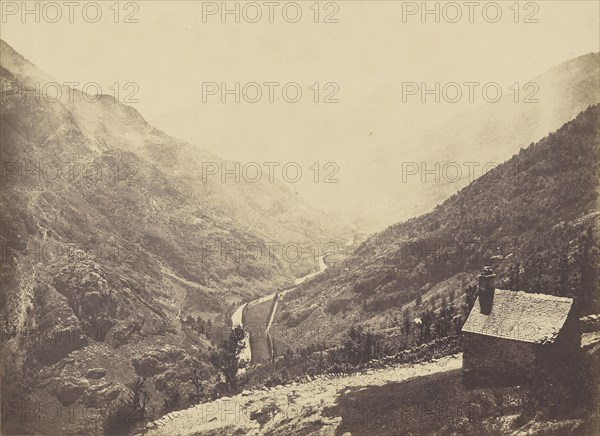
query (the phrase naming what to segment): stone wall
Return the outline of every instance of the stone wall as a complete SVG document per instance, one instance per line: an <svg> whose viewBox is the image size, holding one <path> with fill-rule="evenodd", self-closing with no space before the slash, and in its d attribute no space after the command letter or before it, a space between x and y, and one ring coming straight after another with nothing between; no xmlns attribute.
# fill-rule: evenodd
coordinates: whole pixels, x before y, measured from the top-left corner
<svg viewBox="0 0 600 436"><path fill-rule="evenodd" d="M474 381L480 381L482 377L491 382L508 382L521 378L537 365L537 352L540 346L535 344L468 333L463 336L463 368L466 377L472 377Z"/></svg>

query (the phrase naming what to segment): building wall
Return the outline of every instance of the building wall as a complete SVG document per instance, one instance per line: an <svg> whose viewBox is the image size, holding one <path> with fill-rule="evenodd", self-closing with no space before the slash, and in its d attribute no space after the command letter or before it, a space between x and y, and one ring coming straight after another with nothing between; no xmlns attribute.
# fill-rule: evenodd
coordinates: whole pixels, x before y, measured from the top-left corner
<svg viewBox="0 0 600 436"><path fill-rule="evenodd" d="M575 310L571 308L571 311L555 342L560 348L567 351L578 350L581 345L581 334L580 323Z"/></svg>
<svg viewBox="0 0 600 436"><path fill-rule="evenodd" d="M503 381L519 378L535 367L537 360L537 353L540 345L523 342L491 337L477 334L467 333L463 337L463 369L474 377L481 376L492 377L497 376Z"/></svg>
<svg viewBox="0 0 600 436"><path fill-rule="evenodd" d="M545 362L548 368L557 367L557 369L564 369L564 365L569 364L576 364L580 363L581 355L581 334L579 321L573 310L564 325L554 343L544 347L539 354L540 361Z"/></svg>

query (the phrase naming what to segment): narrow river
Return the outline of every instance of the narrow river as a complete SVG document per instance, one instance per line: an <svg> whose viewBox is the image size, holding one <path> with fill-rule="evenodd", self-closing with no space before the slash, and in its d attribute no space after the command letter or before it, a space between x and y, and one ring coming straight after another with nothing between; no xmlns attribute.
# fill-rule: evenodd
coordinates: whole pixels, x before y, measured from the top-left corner
<svg viewBox="0 0 600 436"><path fill-rule="evenodd" d="M276 293L271 294L244 304L237 308L231 317L233 327L239 325L243 327L243 313L245 308L248 304L261 303L271 300L275 297ZM295 290L297 285L299 285L305 281L312 278L321 273L327 268L327 266L324 261L324 255L319 258L319 271L311 273L299 278L295 279L295 287L280 292L281 296L285 296L289 292ZM240 354L239 360L251 361L252 353L249 344L249 336L247 333L244 342L244 346Z"/></svg>

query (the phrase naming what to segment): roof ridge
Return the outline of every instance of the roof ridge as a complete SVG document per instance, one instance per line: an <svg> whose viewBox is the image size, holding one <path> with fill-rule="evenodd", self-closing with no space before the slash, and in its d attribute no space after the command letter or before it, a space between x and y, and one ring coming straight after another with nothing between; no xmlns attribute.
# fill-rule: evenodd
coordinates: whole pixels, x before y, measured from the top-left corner
<svg viewBox="0 0 600 436"><path fill-rule="evenodd" d="M547 294L539 293L533 293L521 291L517 291L502 289L495 289L495 291L501 291L505 293L514 293L520 295L527 296L527 297L553 301L559 301L567 303L572 303L575 299L568 297L564 297Z"/></svg>

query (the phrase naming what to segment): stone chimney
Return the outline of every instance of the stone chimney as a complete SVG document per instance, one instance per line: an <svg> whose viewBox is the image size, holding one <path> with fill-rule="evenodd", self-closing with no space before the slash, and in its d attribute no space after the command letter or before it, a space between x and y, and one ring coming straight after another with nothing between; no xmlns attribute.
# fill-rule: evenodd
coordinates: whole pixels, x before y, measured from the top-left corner
<svg viewBox="0 0 600 436"><path fill-rule="evenodd" d="M479 301L480 307L480 311L482 314L489 315L492 309L494 297L495 289L495 275L491 267L485 266L482 271L479 277L478 290Z"/></svg>

